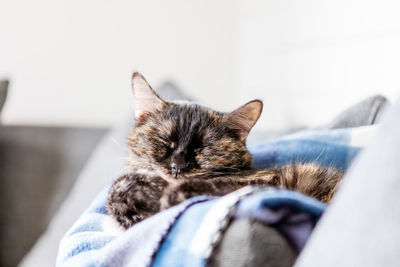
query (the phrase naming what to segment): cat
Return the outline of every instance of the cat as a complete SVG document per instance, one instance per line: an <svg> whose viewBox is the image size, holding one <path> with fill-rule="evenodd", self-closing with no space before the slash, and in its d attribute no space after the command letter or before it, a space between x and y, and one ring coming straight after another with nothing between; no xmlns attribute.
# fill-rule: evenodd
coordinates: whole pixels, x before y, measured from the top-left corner
<svg viewBox="0 0 400 267"><path fill-rule="evenodd" d="M132 76L132 88L136 102L135 123L128 136L128 152L126 164L127 172L113 183L109 192L106 208L109 214L113 217L126 229L148 217L197 195L221 196L248 185L268 185L297 191L306 194L326 203L330 201L342 179L344 173L333 168L327 168L311 164L293 164L273 169L257 170L251 168L252 157L246 147L246 138L262 112L263 104L260 100L253 100L229 113L218 112L206 107L188 102L168 102L160 98L141 74L135 72Z"/></svg>

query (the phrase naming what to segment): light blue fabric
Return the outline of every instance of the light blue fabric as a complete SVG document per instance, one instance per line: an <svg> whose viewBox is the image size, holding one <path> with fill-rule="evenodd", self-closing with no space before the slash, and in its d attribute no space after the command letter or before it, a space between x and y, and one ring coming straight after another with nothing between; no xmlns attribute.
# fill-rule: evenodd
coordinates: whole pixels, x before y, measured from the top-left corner
<svg viewBox="0 0 400 267"><path fill-rule="evenodd" d="M361 147L350 146L350 142L354 137L354 133L359 131L359 128L348 128L346 129L325 130L317 131L307 131L284 136L275 140L249 147L249 149L253 156L253 167L260 169L272 168L294 163L306 163L313 162L328 167L334 167L343 171L347 169L359 151ZM365 128L371 128L375 126L362 127Z"/></svg>
<svg viewBox="0 0 400 267"><path fill-rule="evenodd" d="M187 266L194 267L199 267L204 266L215 243L213 243L222 230L225 222L233 219L238 216L242 218L245 217L259 220L265 223L269 223L262 218L270 207L276 209L280 207L290 208L311 215L308 217L310 226L307 232L307 239L316 222L320 217L327 206L314 199L305 196L298 193L284 190L267 190L259 192L255 191L245 192L237 194L237 202L221 207L219 202L223 202L225 197L195 205L188 209L179 219L167 236L157 254L152 266L159 267ZM227 213L222 222L216 217L207 215L215 206L218 206L218 212ZM219 225L216 229L207 227L199 227L203 224L210 225L209 223ZM240 201L242 195L246 196ZM301 248L305 245L303 241Z"/></svg>
<svg viewBox="0 0 400 267"><path fill-rule="evenodd" d="M60 243L57 266L150 266L154 260L155 266L203 266L207 255L206 248L211 246L210 239L202 240L203 250L194 248L190 245L194 239L198 241L199 237L198 233L201 229L205 236L215 234L223 227L227 217L232 216L232 207L238 207L238 214L252 216L262 209L266 208L270 205L275 205L284 203L305 211L318 219L325 206L316 201L292 192L274 190L273 194L269 191L252 194L254 189L244 188L220 199L201 196L191 199L177 206L155 215L137 224L125 232L110 231L105 225L109 224L111 219L106 213L105 206L108 189L103 190L66 234ZM317 131L300 133L284 137L248 148L254 156L254 167L259 168L266 168L280 166L296 162L316 162L325 166L332 166L345 171L361 148L350 146L350 140L354 140L354 134L358 128ZM203 229L207 218L208 231ZM177 258L183 259L179 265Z"/></svg>

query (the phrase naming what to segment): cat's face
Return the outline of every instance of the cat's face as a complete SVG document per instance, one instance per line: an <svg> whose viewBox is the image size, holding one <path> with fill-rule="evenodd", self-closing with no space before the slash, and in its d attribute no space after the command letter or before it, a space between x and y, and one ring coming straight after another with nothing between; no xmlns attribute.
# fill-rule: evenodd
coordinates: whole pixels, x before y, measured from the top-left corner
<svg viewBox="0 0 400 267"><path fill-rule="evenodd" d="M230 113L221 113L196 104L183 102L177 103L165 101L159 98L140 74L135 73L132 80L133 84L133 90L136 100L136 124L131 131L129 137L128 169L148 169L157 170L176 178L194 176L199 174L246 169L250 167L252 159L245 145L246 138L250 130L257 120L262 110L262 101L256 100L251 102Z"/></svg>

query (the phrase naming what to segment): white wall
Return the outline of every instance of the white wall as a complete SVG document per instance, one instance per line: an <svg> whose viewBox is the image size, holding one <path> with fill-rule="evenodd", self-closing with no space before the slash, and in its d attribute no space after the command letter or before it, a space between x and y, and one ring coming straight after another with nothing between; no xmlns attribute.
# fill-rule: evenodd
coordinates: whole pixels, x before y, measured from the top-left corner
<svg viewBox="0 0 400 267"><path fill-rule="evenodd" d="M324 1L319 0L283 1L243 0L240 4L240 40L238 65L240 69L240 88L247 88L238 92L238 98L250 98L262 95L265 103L264 113L260 125L282 128L295 124L318 124L325 123L342 109L370 94L381 93L393 99L400 88L400 1L375 0L371 1L359 0L346 0Z"/></svg>
<svg viewBox="0 0 400 267"><path fill-rule="evenodd" d="M235 21L233 15L235 6L226 1L202 0L204 1L162 0L155 1L109 0L74 0L64 1L42 0L2 0L0 4L0 77L10 77L12 81L8 100L4 109L3 123L16 123L70 125L110 125L126 117L126 112L132 103L130 88L130 76L133 70L139 70L155 85L168 78L172 78L181 86L187 89L191 95L216 105L235 84L230 78L234 76L233 50Z"/></svg>
<svg viewBox="0 0 400 267"><path fill-rule="evenodd" d="M229 110L253 98L262 98L265 102L265 109L258 128L282 128L294 125L324 123L348 105L370 94L379 92L394 98L400 87L400 15L400 2L383 0L347 0L325 1L316 0L290 1L241 0L165 1L109 0L63 1L41 0L2 0L0 7L0 77L9 76L12 80L10 96L4 111L3 122L10 123L105 126L123 119L132 102L129 79L131 71L138 68L155 85L167 78L172 78L191 95L221 110Z"/></svg>

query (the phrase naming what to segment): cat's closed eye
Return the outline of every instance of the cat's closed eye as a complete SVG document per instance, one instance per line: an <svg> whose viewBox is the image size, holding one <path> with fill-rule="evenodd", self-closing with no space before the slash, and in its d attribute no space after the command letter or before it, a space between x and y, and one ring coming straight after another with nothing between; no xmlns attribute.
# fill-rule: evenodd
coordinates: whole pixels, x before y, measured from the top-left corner
<svg viewBox="0 0 400 267"><path fill-rule="evenodd" d="M201 153L202 149L199 147L194 149L194 154L196 155Z"/></svg>

